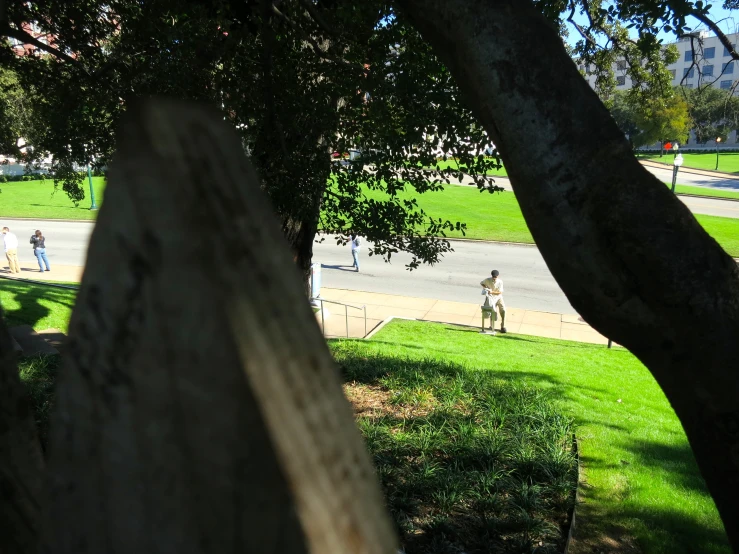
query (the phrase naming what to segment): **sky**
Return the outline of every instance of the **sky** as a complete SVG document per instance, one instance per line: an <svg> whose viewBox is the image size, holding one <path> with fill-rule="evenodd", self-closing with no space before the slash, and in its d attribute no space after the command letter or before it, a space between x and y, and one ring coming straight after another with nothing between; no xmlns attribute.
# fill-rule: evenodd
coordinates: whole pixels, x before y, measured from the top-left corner
<svg viewBox="0 0 739 554"><path fill-rule="evenodd" d="M722 31L727 34L739 32L739 10L726 10L722 8L723 0L717 0L709 10L709 14L712 20L717 23ZM691 30L706 29L705 25L693 18L688 18L687 23ZM570 34L567 42L573 44L581 38L577 30L570 26L569 27ZM677 38L674 33L660 33L659 38L666 43L675 42ZM579 24L585 26L587 23L587 19L581 15L574 18Z"/></svg>

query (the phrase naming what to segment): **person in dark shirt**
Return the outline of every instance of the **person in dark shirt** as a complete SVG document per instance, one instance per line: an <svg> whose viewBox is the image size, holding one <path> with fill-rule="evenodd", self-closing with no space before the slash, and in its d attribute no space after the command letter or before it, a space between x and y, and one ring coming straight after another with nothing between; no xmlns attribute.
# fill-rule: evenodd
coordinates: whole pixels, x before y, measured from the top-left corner
<svg viewBox="0 0 739 554"><path fill-rule="evenodd" d="M34 253L39 264L40 272L44 273L44 264L47 271L50 271L50 264L46 253L45 238L40 230L36 230L34 235L31 236L30 242L33 246Z"/></svg>

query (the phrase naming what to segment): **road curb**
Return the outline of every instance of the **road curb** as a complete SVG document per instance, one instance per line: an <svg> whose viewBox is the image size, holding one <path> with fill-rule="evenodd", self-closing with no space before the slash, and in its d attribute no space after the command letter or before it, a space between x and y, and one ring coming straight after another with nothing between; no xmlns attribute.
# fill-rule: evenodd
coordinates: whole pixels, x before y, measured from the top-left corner
<svg viewBox="0 0 739 554"><path fill-rule="evenodd" d="M698 198L702 198L706 199L715 200L735 202L739 202L739 198L733 198L721 197L705 195L701 195L686 193L676 193L676 196L680 196ZM697 214L700 215L702 214ZM723 216L718 216L721 217Z"/></svg>

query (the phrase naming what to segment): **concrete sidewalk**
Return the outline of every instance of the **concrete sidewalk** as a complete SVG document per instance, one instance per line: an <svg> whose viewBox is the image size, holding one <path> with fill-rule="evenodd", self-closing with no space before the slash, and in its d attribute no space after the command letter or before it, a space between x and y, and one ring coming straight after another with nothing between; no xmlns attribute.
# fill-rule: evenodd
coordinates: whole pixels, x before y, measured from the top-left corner
<svg viewBox="0 0 739 554"><path fill-rule="evenodd" d="M21 274L11 274L4 255L2 253L2 258L0 261L0 276L43 281L53 281L75 283L80 283L84 267L79 266L59 265L51 265L51 271L41 273L36 263L21 263Z"/></svg>
<svg viewBox="0 0 739 554"><path fill-rule="evenodd" d="M363 338L383 321L392 316L475 327L479 329L481 325L480 305L476 304L340 289L323 288L321 294L324 303L324 320L327 337L346 337L357 338ZM576 314L562 314L519 309L507 306L506 326L509 333L529 335L607 345L607 339L589 326ZM42 281L80 283L84 268L77 266L53 265L50 272L41 273L36 264L21 264L21 273L17 278ZM7 265L0 265L0 276L14 278ZM316 314L319 325L321 324L321 311Z"/></svg>
<svg viewBox="0 0 739 554"><path fill-rule="evenodd" d="M326 335L330 337L345 337L347 325L351 339L364 337L364 310L367 315L367 332L371 331L384 320L392 316L475 327L479 329L481 325L481 313L479 304L455 302L348 290L323 288L320 295L324 300ZM599 344L607 344L608 340L583 321L577 314L561 314L518 309L508 305L506 317L506 327L509 333L521 334ZM354 307L346 308L331 301L347 304ZM317 316L320 326L321 318L320 311Z"/></svg>

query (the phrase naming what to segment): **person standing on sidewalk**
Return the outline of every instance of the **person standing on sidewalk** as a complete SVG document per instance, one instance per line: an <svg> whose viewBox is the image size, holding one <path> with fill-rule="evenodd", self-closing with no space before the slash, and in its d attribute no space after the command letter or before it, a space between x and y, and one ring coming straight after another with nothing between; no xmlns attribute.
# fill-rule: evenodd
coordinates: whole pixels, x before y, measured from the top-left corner
<svg viewBox="0 0 739 554"><path fill-rule="evenodd" d="M353 260L353 268L354 266L359 273L360 269L359 257L361 240L357 234L353 233L350 235L351 239L350 243Z"/></svg>
<svg viewBox="0 0 739 554"><path fill-rule="evenodd" d="M47 255L46 255L45 238L40 230L36 230L34 235L31 236L30 242L33 246L34 253L37 259L41 273L44 273L44 264L46 268L46 271L50 271L50 266Z"/></svg>
<svg viewBox="0 0 739 554"><path fill-rule="evenodd" d="M495 313L496 309L499 311L501 319L501 326L500 331L506 334L505 321L506 312L503 297L503 281L499 277L499 270L492 270L491 277L483 280L480 284L484 288L485 296L484 307L492 307L493 311L491 315L490 328L494 332L494 327Z"/></svg>
<svg viewBox="0 0 739 554"><path fill-rule="evenodd" d="M11 273L20 273L20 267L17 255L18 241L15 234L10 232L9 227L3 227L2 231L5 255L9 263L9 268Z"/></svg>

